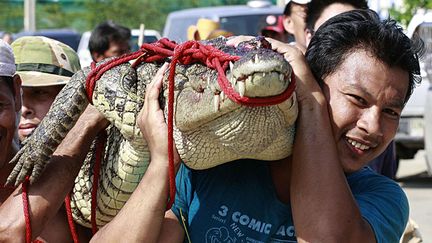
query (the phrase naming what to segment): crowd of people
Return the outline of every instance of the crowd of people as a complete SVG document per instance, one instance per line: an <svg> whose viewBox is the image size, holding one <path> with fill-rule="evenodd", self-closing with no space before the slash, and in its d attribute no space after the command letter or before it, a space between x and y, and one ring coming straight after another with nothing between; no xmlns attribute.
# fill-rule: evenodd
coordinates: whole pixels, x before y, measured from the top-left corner
<svg viewBox="0 0 432 243"><path fill-rule="evenodd" d="M167 128L158 100L162 87L162 77L168 66L163 65L147 89L144 106L137 121L151 152L151 162L139 185L118 215L94 235L86 227L76 226L81 242L283 242L399 242L408 221L409 213L408 200L399 185L393 181L397 167L393 142L402 110L420 77L419 56L422 50L421 41L410 40L394 20L381 20L375 12L368 9L367 1L349 0L287 0L283 20L283 29L294 36L295 43L287 43L269 38L272 48L284 55L293 68L297 81L296 92L299 108L294 148L291 156L278 161L239 160L201 171L188 168L177 158L176 197L171 209L165 209L168 198L168 153ZM77 54L68 46L52 39L34 36L18 38L10 44L0 41L0 242L23 242L28 231L23 213L22 186L15 187L5 186L6 179L15 165L8 163L42 120L60 90L80 68ZM72 242L63 202L72 186L88 150L97 133L107 127L108 121L90 105L54 153L42 177L28 188L32 234L34 239L50 242ZM94 62L129 52L130 29L108 21L97 26L92 32L89 47ZM223 32L216 23L213 30L205 30L198 24L190 29L189 39L201 40L234 33ZM235 45L252 37L232 37L228 44Z"/></svg>

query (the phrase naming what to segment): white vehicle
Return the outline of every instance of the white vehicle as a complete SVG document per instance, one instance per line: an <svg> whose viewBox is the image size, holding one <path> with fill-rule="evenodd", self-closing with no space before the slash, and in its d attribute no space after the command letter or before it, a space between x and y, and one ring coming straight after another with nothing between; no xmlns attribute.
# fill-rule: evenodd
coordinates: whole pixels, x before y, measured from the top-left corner
<svg viewBox="0 0 432 243"><path fill-rule="evenodd" d="M87 31L82 34L80 42L78 46L77 53L79 57L80 61L81 67L84 67L89 66L92 61L91 55L88 47L91 34L91 31ZM144 43L151 43L156 41L160 39L161 37L159 32L158 31L149 29L144 31ZM140 34L140 30L138 29L132 29L131 32L131 44L130 42L132 52L138 50L139 46L138 45L138 41Z"/></svg>
<svg viewBox="0 0 432 243"><path fill-rule="evenodd" d="M187 41L187 30L189 26L196 24L199 18L207 18L215 21L219 23L221 29L231 32L236 35L260 35L262 29L270 25L276 25L278 16L282 15L285 8L273 5L270 1L258 0L250 1L245 5L236 5L209 7L195 8L187 9L171 12L167 17L163 33L163 36L178 43Z"/></svg>
<svg viewBox="0 0 432 243"><path fill-rule="evenodd" d="M410 23L408 27L408 34L417 33L423 40L425 45L426 51L422 59L421 65L422 69L423 85L427 87L424 92L423 100L424 110L424 136L426 155L426 159L428 170L429 175L432 175L432 84L432 16L432 10L421 10L414 16Z"/></svg>
<svg viewBox="0 0 432 243"><path fill-rule="evenodd" d="M396 151L400 159L412 159L419 149L426 149L426 159L428 162L428 173L432 175L432 88L431 84L432 80L432 10L419 10L412 18L408 26L406 33L408 37L413 38L416 34L424 41L426 51L420 62L422 81L420 85L414 89L410 99L402 112L398 133L395 138L396 144Z"/></svg>
<svg viewBox="0 0 432 243"><path fill-rule="evenodd" d="M425 148L425 123L424 116L427 109L425 109L427 93L430 85L430 79L432 74L430 69L431 61L430 57L431 51L432 21L432 12L426 13L426 11L419 11L412 19L409 24L406 33L408 37L413 38L415 34L420 36L428 47L427 54L420 60L422 81L420 85L415 88L401 115L401 117L398 131L395 137L397 156L401 159L412 159L417 152L417 151Z"/></svg>

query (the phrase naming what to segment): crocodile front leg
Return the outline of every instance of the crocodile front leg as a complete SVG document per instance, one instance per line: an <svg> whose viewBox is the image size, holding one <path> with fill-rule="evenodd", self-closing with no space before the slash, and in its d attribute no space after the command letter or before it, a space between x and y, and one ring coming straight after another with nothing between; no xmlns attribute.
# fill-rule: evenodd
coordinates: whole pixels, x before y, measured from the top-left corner
<svg viewBox="0 0 432 243"><path fill-rule="evenodd" d="M83 71L76 73L60 92L53 103L50 110L39 126L35 130L33 134L26 140L24 145L11 161L10 163L17 163L7 180L7 184L13 184L17 185L23 181L27 175L31 174L30 179L31 183L39 177L53 153L69 131L74 125L83 111L84 111L88 104L85 88L85 76Z"/></svg>

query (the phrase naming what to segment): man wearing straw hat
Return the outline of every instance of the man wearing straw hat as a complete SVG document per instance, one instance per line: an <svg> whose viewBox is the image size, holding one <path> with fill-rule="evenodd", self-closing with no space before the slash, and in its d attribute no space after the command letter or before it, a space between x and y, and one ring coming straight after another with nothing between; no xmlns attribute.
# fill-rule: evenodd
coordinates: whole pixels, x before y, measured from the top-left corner
<svg viewBox="0 0 432 243"><path fill-rule="evenodd" d="M190 25L187 31L188 40L207 40L215 38L221 36L228 37L233 35L233 33L220 29L220 24L217 22L210 19L202 18L198 19L198 20L196 25Z"/></svg>

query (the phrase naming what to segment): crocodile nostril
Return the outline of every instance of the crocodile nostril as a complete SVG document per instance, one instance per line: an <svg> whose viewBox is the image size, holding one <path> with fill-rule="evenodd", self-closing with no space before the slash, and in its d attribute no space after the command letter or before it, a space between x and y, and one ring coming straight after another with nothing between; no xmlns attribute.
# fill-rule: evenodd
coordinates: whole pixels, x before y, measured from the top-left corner
<svg viewBox="0 0 432 243"><path fill-rule="evenodd" d="M256 38L258 42L258 47L269 49L272 49L271 44L271 43L266 40L264 36L260 36L256 37Z"/></svg>
<svg viewBox="0 0 432 243"><path fill-rule="evenodd" d="M196 88L195 86L195 91L199 93L203 93L204 92L204 88L200 83Z"/></svg>

